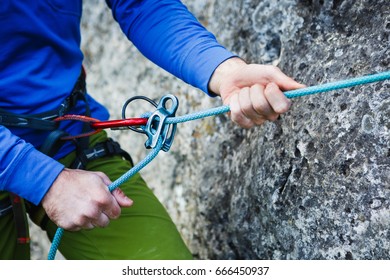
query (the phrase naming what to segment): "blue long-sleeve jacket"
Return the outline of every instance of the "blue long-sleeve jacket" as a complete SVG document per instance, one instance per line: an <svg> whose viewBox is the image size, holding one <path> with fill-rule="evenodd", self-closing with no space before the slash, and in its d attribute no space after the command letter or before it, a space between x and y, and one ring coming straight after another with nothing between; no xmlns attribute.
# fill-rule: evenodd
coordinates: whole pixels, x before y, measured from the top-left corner
<svg viewBox="0 0 390 280"><path fill-rule="evenodd" d="M82 0L17 0L2 0L0 6L0 108L19 114L34 114L56 109L70 93L80 72L83 59L83 55L80 49L80 20L82 12ZM158 65L186 82L208 93L207 86L212 73L220 63L234 55L218 44L214 36L202 27L199 23L179 0L106 0L114 16L126 35L143 54ZM48 132L0 126L0 190L12 191L37 205L64 167L60 163L38 151ZM92 117L105 120L110 117L105 108L88 95ZM73 135L81 131L81 123L64 122L60 127ZM59 159L74 149L72 144L63 146L54 158ZM86 108L81 100L69 113L82 114Z"/></svg>

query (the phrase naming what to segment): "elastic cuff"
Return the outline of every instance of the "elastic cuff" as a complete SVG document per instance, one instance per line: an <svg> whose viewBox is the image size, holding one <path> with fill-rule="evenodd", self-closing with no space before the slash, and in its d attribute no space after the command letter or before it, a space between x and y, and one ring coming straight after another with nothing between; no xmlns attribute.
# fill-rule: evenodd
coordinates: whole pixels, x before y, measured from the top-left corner
<svg viewBox="0 0 390 280"><path fill-rule="evenodd" d="M185 80L190 84L200 89L207 94L212 97L217 96L208 90L208 85L212 75L218 66L225 61L230 58L238 56L227 50L222 46L218 45L204 50L200 53L192 53L187 57L186 61L186 65L191 65L191 69L188 70L188 72L183 74ZM203 60L199 58L208 58Z"/></svg>

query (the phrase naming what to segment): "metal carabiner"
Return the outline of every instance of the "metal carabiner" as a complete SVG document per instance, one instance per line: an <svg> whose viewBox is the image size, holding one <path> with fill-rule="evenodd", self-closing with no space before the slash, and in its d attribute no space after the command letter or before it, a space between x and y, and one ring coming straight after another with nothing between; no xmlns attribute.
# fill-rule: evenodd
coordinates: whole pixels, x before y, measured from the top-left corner
<svg viewBox="0 0 390 280"><path fill-rule="evenodd" d="M161 98L158 104L155 112L151 114L145 127L144 130L148 137L147 141L145 143L145 147L149 149L155 147L161 136L163 143L162 150L166 152L169 150L172 144L177 125L178 124L169 124L165 122L168 117L174 117L176 113L178 107L179 101L174 95L168 94Z"/></svg>

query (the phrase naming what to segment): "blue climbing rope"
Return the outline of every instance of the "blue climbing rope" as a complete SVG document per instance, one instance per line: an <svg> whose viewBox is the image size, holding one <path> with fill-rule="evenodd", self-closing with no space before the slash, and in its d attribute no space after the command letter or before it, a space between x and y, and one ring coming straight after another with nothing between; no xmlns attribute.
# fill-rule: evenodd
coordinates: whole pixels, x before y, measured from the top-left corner
<svg viewBox="0 0 390 280"><path fill-rule="evenodd" d="M309 95L327 92L340 89L347 88L370 83L373 83L386 80L390 80L390 71L380 73L361 77L360 77L314 86L284 92L285 96L290 99ZM158 135L158 139L157 144L145 158L115 181L108 186L109 191L111 192L117 188L126 181L128 180L151 162L158 154L164 145L162 136ZM198 112L176 117L168 117L164 120L166 124L174 124L181 123L213 116L226 113L230 111L230 107L226 105ZM51 247L48 256L48 260L54 260L62 237L64 233L64 229L58 228L53 239Z"/></svg>
<svg viewBox="0 0 390 280"><path fill-rule="evenodd" d="M283 92L289 99L293 98L309 95L326 92L346 88L348 88L360 85L382 81L390 79L390 71L385 72L354 78L320 85L308 87L300 89Z"/></svg>
<svg viewBox="0 0 390 280"><path fill-rule="evenodd" d="M390 71L380 73L361 77L345 80L314 86L293 90L284 92L285 96L290 99L310 95L327 92L340 89L352 87L364 84L372 83L386 80L390 79ZM203 118L213 116L220 114L226 113L230 111L230 107L227 105L209 109L202 111L189 114L181 116L167 118L166 122L171 124L176 123L181 123Z"/></svg>

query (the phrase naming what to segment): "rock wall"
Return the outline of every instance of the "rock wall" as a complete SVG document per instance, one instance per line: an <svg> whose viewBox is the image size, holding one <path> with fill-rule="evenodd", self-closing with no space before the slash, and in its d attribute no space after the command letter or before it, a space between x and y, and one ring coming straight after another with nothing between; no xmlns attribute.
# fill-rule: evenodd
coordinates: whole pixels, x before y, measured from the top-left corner
<svg viewBox="0 0 390 280"><path fill-rule="evenodd" d="M245 130L233 125L225 115L179 125L174 145L170 152L162 154L142 172L148 182L166 206L195 256L201 259L390 259L390 121L390 85L388 81L325 94L295 99L291 110L274 123L269 123L257 128ZM215 34L220 42L249 62L276 64L287 74L308 85L313 85L388 70L390 59L390 9L386 0L262 0L183 0L205 26ZM220 99L212 99L168 74L145 59L125 38L102 1L91 0L84 3L83 28L83 45L89 90L96 98L108 106L114 118L119 118L122 104L132 95L144 95L157 99L167 92L177 95L180 101L178 115L220 105ZM147 153L143 148L144 137L127 131L123 132L110 132L138 161ZM150 109L140 104L132 107L130 115L137 116Z"/></svg>

